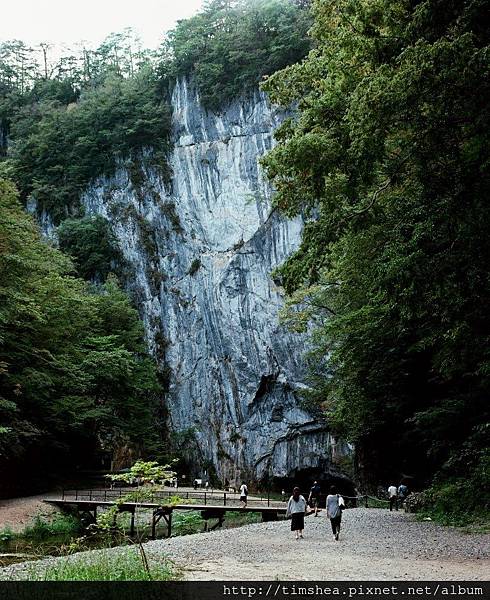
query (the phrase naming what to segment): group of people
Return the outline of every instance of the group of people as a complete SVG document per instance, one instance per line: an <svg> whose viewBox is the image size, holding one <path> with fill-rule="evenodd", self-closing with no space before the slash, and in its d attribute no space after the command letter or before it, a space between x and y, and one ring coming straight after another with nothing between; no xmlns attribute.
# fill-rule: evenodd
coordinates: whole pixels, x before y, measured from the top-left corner
<svg viewBox="0 0 490 600"><path fill-rule="evenodd" d="M391 512L394 506L396 511L400 506L401 508L408 494L408 488L405 484L401 483L398 488L394 485L390 485L388 488L389 506Z"/></svg>
<svg viewBox="0 0 490 600"><path fill-rule="evenodd" d="M311 488L307 501L301 493L299 487L294 487L293 492L287 504L286 517L291 519L291 531L295 533L295 539L303 539L304 525L304 520L309 505L316 518L319 509L321 494L321 488L316 480ZM342 512L345 507L345 502L343 497L337 492L337 488L332 484L326 499L326 510L327 516L330 520L334 541L339 541L342 515ZM388 489L390 511L401 507L408 494L408 488L403 482L397 487L391 484ZM240 500L242 508L247 506L248 489L244 481L240 488ZM285 500L285 491L282 489L281 495Z"/></svg>
<svg viewBox="0 0 490 600"><path fill-rule="evenodd" d="M308 503L317 517L321 490L319 484L315 481L310 491L308 502L300 492L298 487L293 488L293 493L288 502L286 513L286 517L291 519L291 531L295 533L295 539L303 539L304 519L307 509ZM337 493L336 486L331 486L329 494L326 499L326 506L327 516L330 520L334 540L339 541L342 514L345 504L343 497Z"/></svg>

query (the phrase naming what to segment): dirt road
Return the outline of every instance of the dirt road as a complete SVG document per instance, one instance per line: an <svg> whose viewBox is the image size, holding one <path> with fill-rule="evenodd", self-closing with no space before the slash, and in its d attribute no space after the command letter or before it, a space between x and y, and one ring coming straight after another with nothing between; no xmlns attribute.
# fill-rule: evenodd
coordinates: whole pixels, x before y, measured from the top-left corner
<svg viewBox="0 0 490 600"><path fill-rule="evenodd" d="M43 498L47 497L46 493L41 495L29 496L10 499L0 499L0 530L8 528L15 532L20 532L37 516L45 516L53 513L56 509L42 502Z"/></svg>

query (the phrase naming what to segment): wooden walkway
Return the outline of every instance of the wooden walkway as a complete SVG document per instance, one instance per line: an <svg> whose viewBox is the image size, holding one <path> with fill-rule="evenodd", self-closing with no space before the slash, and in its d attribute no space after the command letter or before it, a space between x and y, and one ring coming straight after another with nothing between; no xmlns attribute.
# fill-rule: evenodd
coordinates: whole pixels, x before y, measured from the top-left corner
<svg viewBox="0 0 490 600"><path fill-rule="evenodd" d="M184 504L166 505L162 502L125 502L121 504L115 501L95 499L88 500L64 497L60 499L45 499L44 502L63 508L74 508L80 513L87 513L95 523L98 508L108 508L117 505L119 512L127 512L131 514L130 535L134 536L135 528L135 516L136 510L152 510L152 539L156 538L156 528L159 522L163 518L167 526L167 537L171 537L172 515L174 510L187 510L200 511L202 517L206 522L210 519L217 519L217 523L210 528L211 530L222 526L227 512L261 513L262 521L274 521L286 513L285 505L279 506L251 505L244 508L227 505L195 504Z"/></svg>

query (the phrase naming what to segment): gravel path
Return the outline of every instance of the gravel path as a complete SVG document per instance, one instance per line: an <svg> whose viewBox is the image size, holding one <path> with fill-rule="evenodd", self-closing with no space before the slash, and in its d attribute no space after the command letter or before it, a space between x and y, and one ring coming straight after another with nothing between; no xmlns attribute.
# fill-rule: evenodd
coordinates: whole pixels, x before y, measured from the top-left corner
<svg viewBox="0 0 490 600"><path fill-rule="evenodd" d="M305 524L305 539L296 541L290 529L290 522L261 523L230 531L222 531L152 542L147 545L149 553L166 553L183 569L184 579L197 580L229 579L254 580L266 579L295 580L357 579L362 580L429 579L487 579L490 572L490 535L469 535L452 528L441 527L430 523L416 521L413 515L379 509L358 508L344 511L340 542L333 541L329 522L324 516L308 517Z"/></svg>
<svg viewBox="0 0 490 600"><path fill-rule="evenodd" d="M187 580L463 580L486 580L490 571L490 534L466 534L454 529L416 521L413 515L379 509L358 509L345 510L340 541L336 543L332 538L329 522L324 516L315 517L311 516L306 519L305 539L296 541L290 531L290 521L254 524L231 530L224 530L148 542L145 547L151 560L167 557L173 560ZM0 573L4 577L21 577L26 565L15 565ZM108 552L125 552L123 547ZM89 553L94 560L98 551ZM41 567L46 561L36 563Z"/></svg>

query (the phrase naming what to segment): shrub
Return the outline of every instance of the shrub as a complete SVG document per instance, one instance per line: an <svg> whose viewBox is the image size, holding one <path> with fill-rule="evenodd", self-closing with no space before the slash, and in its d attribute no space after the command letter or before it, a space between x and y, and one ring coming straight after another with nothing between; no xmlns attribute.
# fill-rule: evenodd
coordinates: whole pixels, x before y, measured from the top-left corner
<svg viewBox="0 0 490 600"><path fill-rule="evenodd" d="M199 258L193 260L188 270L188 274L191 276L192 276L199 270L201 266L201 262Z"/></svg>
<svg viewBox="0 0 490 600"><path fill-rule="evenodd" d="M173 530L176 535L186 535L201 532L204 522L198 512L191 511L182 514L175 514L173 521Z"/></svg>
<svg viewBox="0 0 490 600"><path fill-rule="evenodd" d="M14 536L13 532L9 526L7 526L0 530L0 542L7 542L11 540Z"/></svg>

